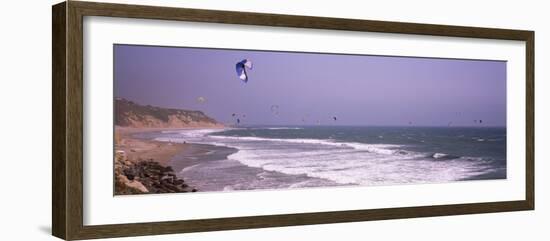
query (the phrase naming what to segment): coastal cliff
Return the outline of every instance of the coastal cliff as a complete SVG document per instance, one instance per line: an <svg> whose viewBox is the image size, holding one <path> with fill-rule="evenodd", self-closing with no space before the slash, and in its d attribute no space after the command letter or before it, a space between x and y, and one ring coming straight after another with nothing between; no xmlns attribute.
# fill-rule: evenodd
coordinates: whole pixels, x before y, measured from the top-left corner
<svg viewBox="0 0 550 241"><path fill-rule="evenodd" d="M141 105L129 100L121 98L115 98L115 141L115 170L115 195L154 193L168 193L197 192L196 188L190 186L182 179L178 178L170 165L171 158L188 147L188 144L182 143L161 142L148 139L134 137L134 134L173 128L223 128L222 124L200 111L156 107L149 105Z"/></svg>
<svg viewBox="0 0 550 241"><path fill-rule="evenodd" d="M202 111L165 108L147 105L140 105L132 101L121 98L115 98L115 126L137 128L192 128L196 127L207 128L220 128L224 126L202 112Z"/></svg>

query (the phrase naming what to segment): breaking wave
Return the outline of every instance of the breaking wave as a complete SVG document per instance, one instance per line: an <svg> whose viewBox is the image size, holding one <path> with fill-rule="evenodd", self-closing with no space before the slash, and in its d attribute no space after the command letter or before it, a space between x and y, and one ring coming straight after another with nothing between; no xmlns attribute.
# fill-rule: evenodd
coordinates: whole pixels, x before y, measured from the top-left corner
<svg viewBox="0 0 550 241"><path fill-rule="evenodd" d="M320 178L333 181L340 184L377 185L411 183L424 183L453 181L484 174L490 171L490 167L487 162L482 159L477 159L455 156L443 153L422 153L406 150L406 146L389 144L371 144L355 142L343 142L332 139L288 138L270 138L246 136L232 136L222 135L219 129L209 130L184 130L167 133L172 135L156 138L160 141L185 142L216 145L235 148L239 151L227 157L250 167L260 168L266 171L272 171L292 175L305 175L309 177Z"/></svg>

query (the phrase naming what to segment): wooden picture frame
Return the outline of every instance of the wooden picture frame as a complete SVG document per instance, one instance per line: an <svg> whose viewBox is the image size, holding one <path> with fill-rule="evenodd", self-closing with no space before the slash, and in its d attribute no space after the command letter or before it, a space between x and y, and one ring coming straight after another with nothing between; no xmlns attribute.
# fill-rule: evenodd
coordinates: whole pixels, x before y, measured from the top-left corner
<svg viewBox="0 0 550 241"><path fill-rule="evenodd" d="M54 236L68 240L195 232L318 224L423 217L528 210L534 210L534 31L529 31L425 24L331 18L220 11L86 2L68 1L53 6L52 23L53 28L52 55L53 106L52 167L52 232ZM102 16L122 18L137 18L182 21L288 27L390 33L524 41L525 43L526 113L525 200L520 200L482 203L409 207L275 215L143 223L119 224L88 226L83 224L83 72L83 16Z"/></svg>

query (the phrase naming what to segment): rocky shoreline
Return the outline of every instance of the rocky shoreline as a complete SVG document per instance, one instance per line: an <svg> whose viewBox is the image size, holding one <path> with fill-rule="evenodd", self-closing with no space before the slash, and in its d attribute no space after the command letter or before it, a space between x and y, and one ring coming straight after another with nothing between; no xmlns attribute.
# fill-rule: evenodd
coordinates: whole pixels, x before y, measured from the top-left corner
<svg viewBox="0 0 550 241"><path fill-rule="evenodd" d="M159 193L175 193L196 192L197 189L189 186L183 179L178 178L171 166L164 166L152 159L146 160L140 160L136 162L129 161L123 151L117 151L115 159L115 193L119 195L130 194Z"/></svg>
<svg viewBox="0 0 550 241"><path fill-rule="evenodd" d="M192 188L183 180L177 177L170 163L171 158L186 149L189 145L182 143L160 142L146 138L135 137L134 134L156 131L193 128L223 128L224 126L201 111L158 107L149 105L142 105L123 98L115 98L115 131L114 135L115 149L115 184L114 195L153 193L167 193L196 192L197 188Z"/></svg>
<svg viewBox="0 0 550 241"><path fill-rule="evenodd" d="M145 138L134 137L137 134L160 130L156 129L130 128L125 128L115 127L114 180L114 195L142 194L165 193L174 193L197 192L197 188L185 182L182 178L177 176L170 162L174 156L190 147L188 144L161 142Z"/></svg>

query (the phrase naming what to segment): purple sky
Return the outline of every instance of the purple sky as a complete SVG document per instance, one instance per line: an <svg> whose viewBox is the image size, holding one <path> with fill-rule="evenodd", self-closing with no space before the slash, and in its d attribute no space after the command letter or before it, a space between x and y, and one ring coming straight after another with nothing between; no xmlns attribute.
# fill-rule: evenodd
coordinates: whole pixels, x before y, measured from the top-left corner
<svg viewBox="0 0 550 241"><path fill-rule="evenodd" d="M115 45L114 49L115 79L115 96L125 98L143 104L165 107L200 110L219 121L226 123L234 123L233 113L247 116L241 119L243 124L288 125L316 124L318 120L322 124L355 125L408 125L409 121L418 126L446 126L450 121L456 126L474 126L474 120L483 119L483 126L506 126L506 62L423 58L347 55L259 51ZM235 64L246 57L254 63L253 70L248 71L249 82L245 84L239 79L235 71ZM279 114L275 115L271 110L272 105L279 105ZM202 96L207 100L202 103L196 100ZM339 120L333 121L332 116L336 116Z"/></svg>

